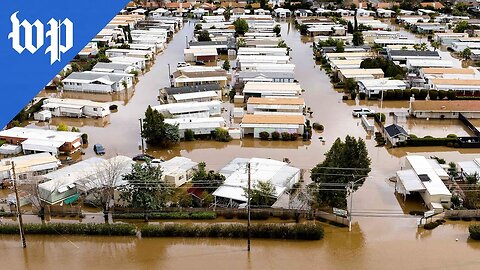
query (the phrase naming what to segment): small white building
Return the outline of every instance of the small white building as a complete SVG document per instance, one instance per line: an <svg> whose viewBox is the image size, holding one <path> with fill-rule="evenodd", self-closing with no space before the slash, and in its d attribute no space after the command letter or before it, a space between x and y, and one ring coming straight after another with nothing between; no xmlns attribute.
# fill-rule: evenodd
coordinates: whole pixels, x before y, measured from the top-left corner
<svg viewBox="0 0 480 270"><path fill-rule="evenodd" d="M467 161L465 161L457 162L457 166L461 173L463 177L473 176L477 176L477 177L480 182L480 158L475 158L475 159Z"/></svg>
<svg viewBox="0 0 480 270"><path fill-rule="evenodd" d="M244 87L243 94L247 100L250 96L256 97L279 96L287 96L291 97L298 96L302 90L300 84L296 83L284 83L262 82L247 82Z"/></svg>
<svg viewBox="0 0 480 270"><path fill-rule="evenodd" d="M15 171L17 179L21 181L33 180L30 178L37 176L45 174L55 170L62 164L56 157L51 155L48 153L37 153L39 154L34 154L2 159L0 161L0 182L6 179L13 179L12 167L12 163L15 164Z"/></svg>
<svg viewBox="0 0 480 270"><path fill-rule="evenodd" d="M238 50L237 55L254 55L275 56L286 56L287 54L287 48L256 48L244 47L240 47Z"/></svg>
<svg viewBox="0 0 480 270"><path fill-rule="evenodd" d="M437 212L442 212L444 208L450 208L452 194L445 185L442 180L446 180L450 177L435 159L428 159L423 156L415 155L408 155L405 160L405 169L397 172L397 181L395 187L395 191L405 196L415 193L419 193L423 199L427 208Z"/></svg>
<svg viewBox="0 0 480 270"><path fill-rule="evenodd" d="M123 180L123 176L131 171L133 161L131 158L123 156L117 156L108 160L96 157L91 158L43 175L44 182L38 186L40 199L49 204L57 204L66 201L72 202L76 200L81 193L85 194L95 189L106 185L115 187L125 185L127 181ZM110 179L111 170L118 170L116 179Z"/></svg>
<svg viewBox="0 0 480 270"><path fill-rule="evenodd" d="M292 115L284 113L280 113L276 114L245 114L240 125L243 135L253 134L253 138L260 138L260 132L267 132L270 134L275 131L280 133L285 132L292 134L299 134L300 136L304 134L305 117L302 115Z"/></svg>
<svg viewBox="0 0 480 270"><path fill-rule="evenodd" d="M89 100L77 99L70 99L48 98L43 101L42 109L50 111L53 117L74 117L76 118L85 117L103 118L110 114L109 105L108 103L94 102Z"/></svg>
<svg viewBox="0 0 480 270"><path fill-rule="evenodd" d="M395 90L404 90L406 89L406 85L404 81L398 80L391 80L387 78L381 78L383 79L378 79L360 80L357 82L359 89L360 92L362 92L366 93L368 97L374 96L374 95L378 96L382 91Z"/></svg>
<svg viewBox="0 0 480 270"><path fill-rule="evenodd" d="M160 163L159 165L162 170L162 180L176 187L182 186L186 183L191 181L195 173L198 169L198 163L191 160L191 159L184 157L175 157L171 159Z"/></svg>
<svg viewBox="0 0 480 270"><path fill-rule="evenodd" d="M85 72L73 72L61 82L63 82L63 90L68 91L88 92L95 93L109 93L118 92L126 89L132 87L134 75L132 74L105 73L101 72L94 72L89 71Z"/></svg>
<svg viewBox="0 0 480 270"><path fill-rule="evenodd" d="M255 188L259 182L270 182L275 188L275 196L277 199L283 194L293 187L293 185L299 182L300 178L300 169L291 166L287 163L271 159L257 158L236 158L218 172L226 177L225 181L218 189L213 192L215 199L215 205L227 207L238 207L239 204L247 202L244 189L248 188L248 181L247 164L250 164L251 188Z"/></svg>
<svg viewBox="0 0 480 270"><path fill-rule="evenodd" d="M204 117L202 118L181 118L165 119L165 123L173 125L178 125L179 132L180 138L184 138L185 131L188 129L193 131L194 135L209 135L213 132L218 128L224 128L226 124L224 117Z"/></svg>
<svg viewBox="0 0 480 270"><path fill-rule="evenodd" d="M259 112L280 113L278 114L287 113L294 113L302 116L305 106L305 102L303 98L296 98L298 97L290 98L284 98L286 97L278 98L266 98L250 97L247 102L247 113L254 114Z"/></svg>
<svg viewBox="0 0 480 270"><path fill-rule="evenodd" d="M222 105L220 101L214 100L216 101L202 102L189 102L175 103L165 104L152 107L166 117L171 118L204 118L212 116L220 116L221 112ZM205 93L204 91L199 93Z"/></svg>

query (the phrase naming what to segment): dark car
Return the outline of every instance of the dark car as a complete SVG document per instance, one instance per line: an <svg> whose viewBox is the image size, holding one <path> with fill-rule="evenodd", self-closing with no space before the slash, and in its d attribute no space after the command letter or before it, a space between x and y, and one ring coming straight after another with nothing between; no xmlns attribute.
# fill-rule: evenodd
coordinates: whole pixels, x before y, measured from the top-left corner
<svg viewBox="0 0 480 270"><path fill-rule="evenodd" d="M201 66L205 65L205 62L204 61L195 61L195 65L203 65Z"/></svg>
<svg viewBox="0 0 480 270"><path fill-rule="evenodd" d="M93 148L94 152L98 155L104 155L105 153L105 148L100 144L95 144Z"/></svg>
<svg viewBox="0 0 480 270"><path fill-rule="evenodd" d="M152 160L156 158L152 156L147 154L141 154L134 156L132 159L135 161L141 161Z"/></svg>

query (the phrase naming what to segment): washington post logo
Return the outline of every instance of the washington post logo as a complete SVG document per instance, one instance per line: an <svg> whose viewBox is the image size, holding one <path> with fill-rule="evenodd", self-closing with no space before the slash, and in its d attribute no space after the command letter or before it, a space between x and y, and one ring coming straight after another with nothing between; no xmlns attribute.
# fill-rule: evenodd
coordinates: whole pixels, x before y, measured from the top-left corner
<svg viewBox="0 0 480 270"><path fill-rule="evenodd" d="M26 48L31 54L35 54L38 50L44 46L46 40L49 40L48 47L45 48L45 54L50 54L50 64L61 61L61 54L65 53L73 47L73 23L67 18L62 21L51 18L47 23L47 27L37 19L33 24L26 20L20 21L17 17L18 11L11 15L10 19L12 24L12 30L7 37L12 40L12 48L20 54L22 54ZM23 44L21 44L22 38L21 33L23 32ZM45 32L45 28L49 28L47 32Z"/></svg>

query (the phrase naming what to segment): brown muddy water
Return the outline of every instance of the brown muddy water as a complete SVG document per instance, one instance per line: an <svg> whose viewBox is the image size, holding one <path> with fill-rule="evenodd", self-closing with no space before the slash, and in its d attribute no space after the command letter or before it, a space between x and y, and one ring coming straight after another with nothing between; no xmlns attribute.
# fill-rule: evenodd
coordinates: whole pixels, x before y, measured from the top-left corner
<svg viewBox="0 0 480 270"><path fill-rule="evenodd" d="M416 228L417 219L405 214L411 209L422 209L421 204L410 202L406 204L394 195L394 184L387 179L404 165L403 157L408 153L417 153L427 156L435 155L450 161L469 160L480 155L479 149L454 150L444 147L397 148L389 149L375 147L374 139L363 130L359 119L351 117L351 111L356 105L341 101L342 94L333 90L328 77L314 62L310 43L303 43L298 32L290 24L282 22L282 36L293 50L291 54L297 79L305 91L302 95L314 112L310 122L319 122L325 126L325 133L315 133L311 142L265 142L248 138L228 143L205 141L187 142L168 150L148 149L149 153L159 157L169 158L178 155L189 157L196 161L205 161L210 169L219 169L236 157L259 157L279 159L289 158L293 165L307 171L323 159L323 155L337 137L351 135L365 139L372 162L372 172L363 186L353 196L354 227L350 234L347 229L326 226L325 240L311 242L293 241L253 240L250 256L246 251L246 243L242 240L210 239L140 239L129 237L28 236L28 247L25 251L19 247L18 236L0 236L0 256L4 269L104 269L116 268L125 269L480 269L480 243L468 241L468 222L449 222L431 231ZM131 156L138 153L139 137L138 118L142 117L147 105L156 105L158 89L168 85L168 62L174 67L178 61L182 61L185 36L192 35L193 25L187 23L182 31L176 35L164 54L159 56L150 72L141 77L127 106L119 106L118 112L110 116L110 122L105 129L85 124L81 130L89 134L90 143L102 143L109 153L117 153ZM377 104L372 102L360 105L383 110L408 108L407 102ZM86 149L86 156L93 156L91 149ZM443 127L432 128L443 132Z"/></svg>

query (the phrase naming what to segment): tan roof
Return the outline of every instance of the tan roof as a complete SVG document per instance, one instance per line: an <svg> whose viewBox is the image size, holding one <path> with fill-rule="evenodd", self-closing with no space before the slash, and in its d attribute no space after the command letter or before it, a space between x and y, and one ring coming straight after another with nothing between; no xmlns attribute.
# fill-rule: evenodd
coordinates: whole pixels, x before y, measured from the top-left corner
<svg viewBox="0 0 480 270"><path fill-rule="evenodd" d="M438 2L423 2L419 4L423 7L429 7L429 6L434 8L435 9L440 9L444 8L444 5L442 3Z"/></svg>
<svg viewBox="0 0 480 270"><path fill-rule="evenodd" d="M305 103L303 98L267 98L251 97L247 100L249 104L259 104L278 105L304 105Z"/></svg>
<svg viewBox="0 0 480 270"><path fill-rule="evenodd" d="M412 110L415 111L452 111L456 112L469 111L469 112L473 111L480 112L480 100L459 100L455 101L414 101L412 104Z"/></svg>
<svg viewBox="0 0 480 270"><path fill-rule="evenodd" d="M187 72L178 70L173 73L173 74L175 78L182 76L184 76L190 78L213 77L226 76L228 76L227 75L226 71L211 71L191 72Z"/></svg>
<svg viewBox="0 0 480 270"><path fill-rule="evenodd" d="M436 78L431 80L433 84L448 85L480 85L480 80L478 79L473 80L461 79L448 79Z"/></svg>
<svg viewBox="0 0 480 270"><path fill-rule="evenodd" d="M248 114L244 116L242 120L242 124L300 124L298 125L304 124L305 120L303 115L258 115Z"/></svg>
<svg viewBox="0 0 480 270"><path fill-rule="evenodd" d="M425 74L475 74L475 72L473 69L467 68L423 68L424 75Z"/></svg>

